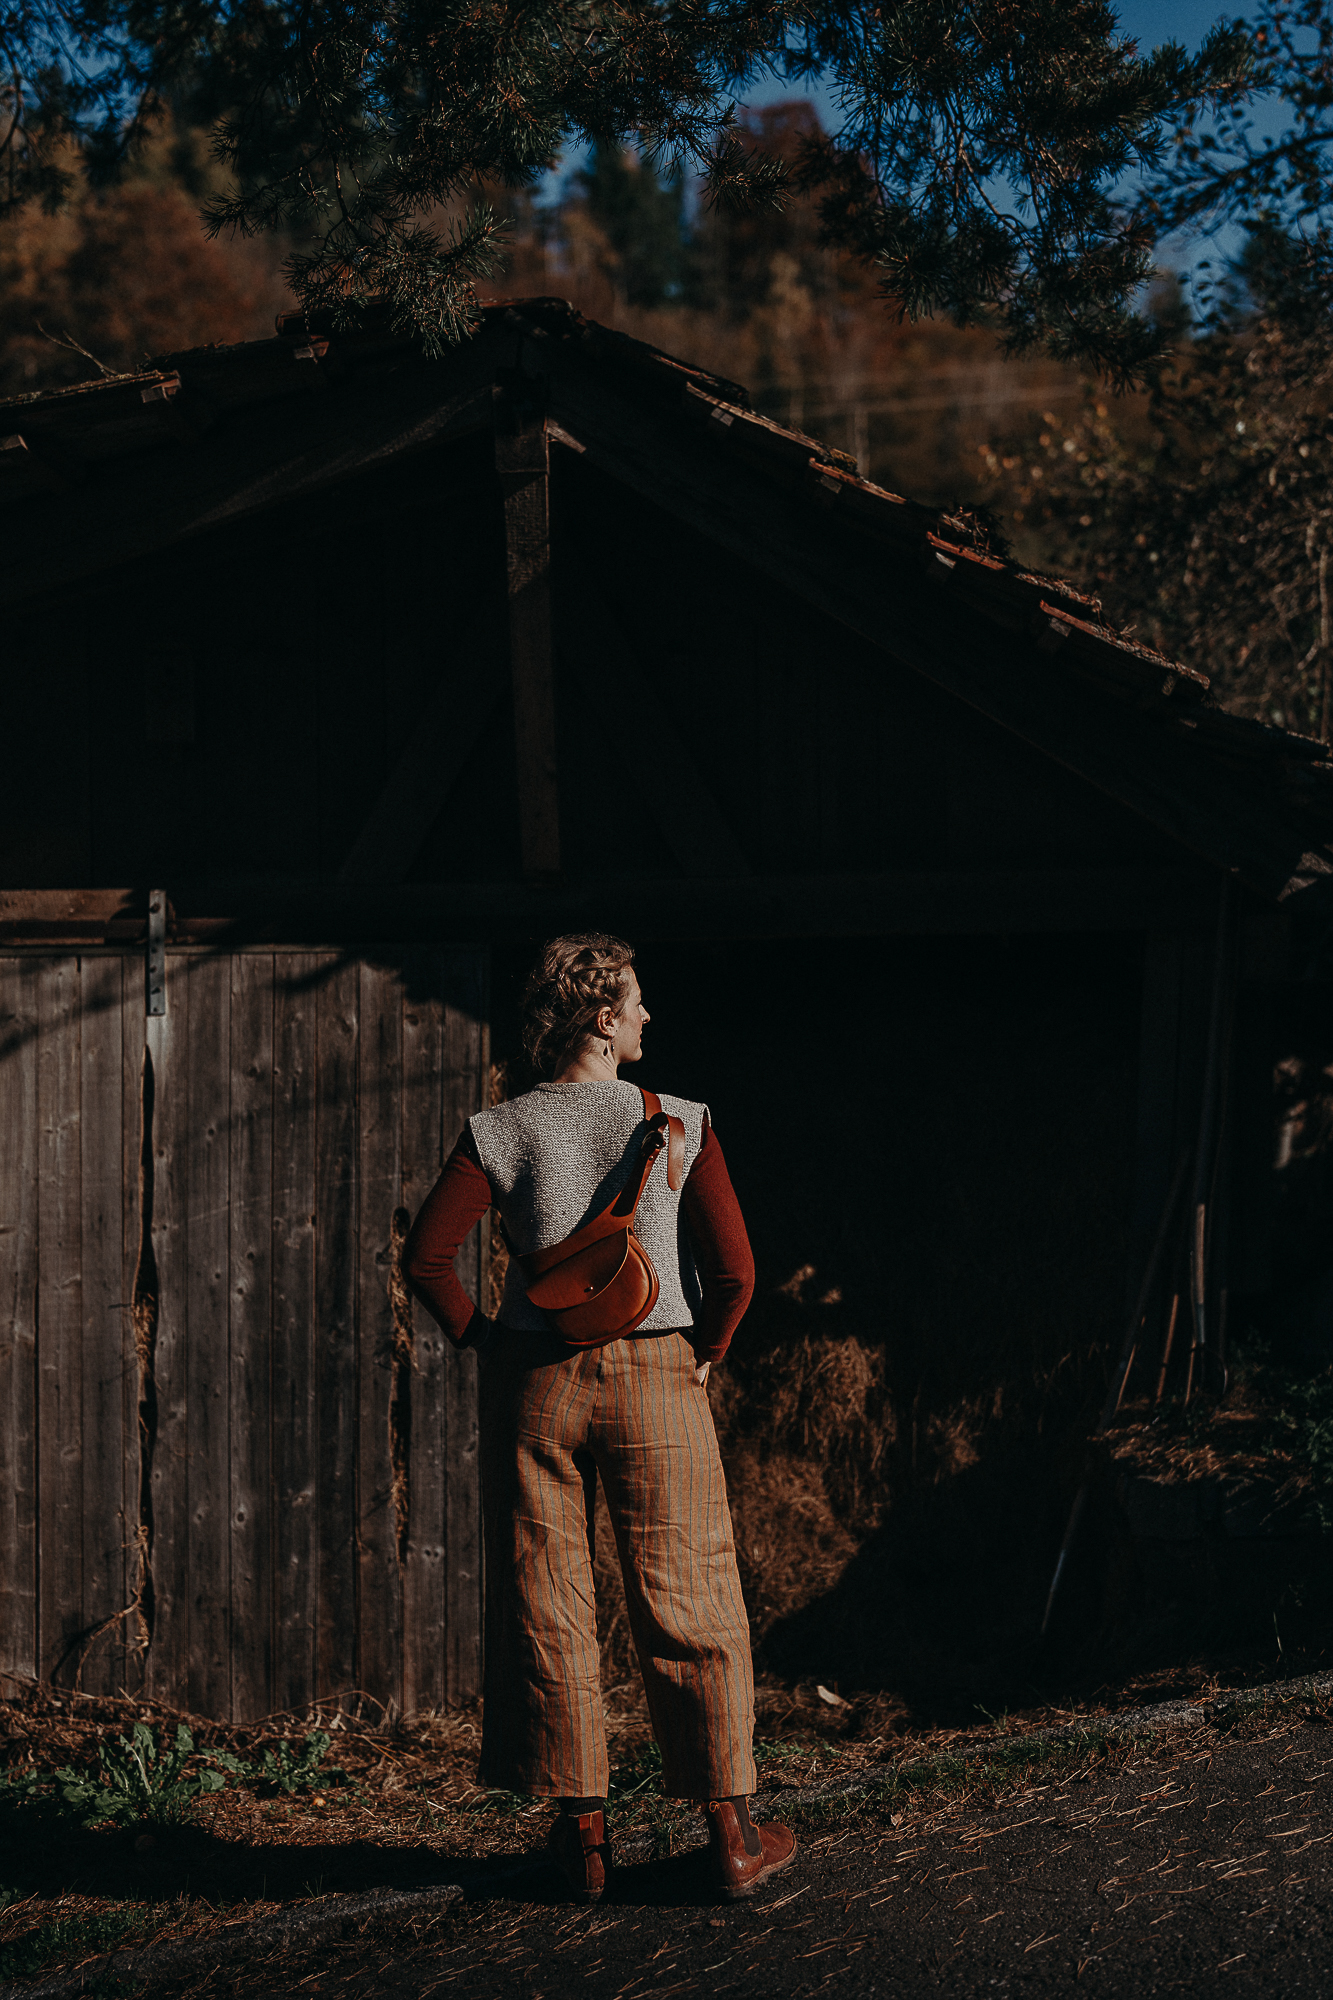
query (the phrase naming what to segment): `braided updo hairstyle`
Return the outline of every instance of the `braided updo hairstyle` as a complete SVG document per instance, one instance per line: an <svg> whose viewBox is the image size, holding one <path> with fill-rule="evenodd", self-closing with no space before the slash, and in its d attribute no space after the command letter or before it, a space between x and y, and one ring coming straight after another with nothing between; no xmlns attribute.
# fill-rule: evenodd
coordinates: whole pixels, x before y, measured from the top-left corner
<svg viewBox="0 0 1333 2000"><path fill-rule="evenodd" d="M592 1031L599 1011L607 1005L618 1011L628 992L627 971L633 960L633 948L622 940L604 933L562 935L546 944L528 979L523 998L523 1047L535 1070L549 1077Z"/></svg>

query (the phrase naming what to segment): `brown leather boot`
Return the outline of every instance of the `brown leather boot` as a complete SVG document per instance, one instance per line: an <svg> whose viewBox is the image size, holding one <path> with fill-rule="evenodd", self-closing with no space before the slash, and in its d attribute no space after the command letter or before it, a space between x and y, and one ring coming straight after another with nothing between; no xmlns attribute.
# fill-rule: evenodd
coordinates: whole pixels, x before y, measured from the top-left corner
<svg viewBox="0 0 1333 2000"><path fill-rule="evenodd" d="M549 1835L551 1856L563 1872L573 1896L578 1901L591 1903L600 1900L606 1886L610 1865L610 1852L605 1829L605 1815L602 1809L566 1810L563 1803Z"/></svg>
<svg viewBox="0 0 1333 2000"><path fill-rule="evenodd" d="M739 1900L752 1895L763 1877L787 1865L795 1856L797 1841L789 1827L775 1822L756 1828L750 1820L747 1799L740 1797L708 1801L703 1807L710 1833L710 1856L714 1882L725 1900Z"/></svg>

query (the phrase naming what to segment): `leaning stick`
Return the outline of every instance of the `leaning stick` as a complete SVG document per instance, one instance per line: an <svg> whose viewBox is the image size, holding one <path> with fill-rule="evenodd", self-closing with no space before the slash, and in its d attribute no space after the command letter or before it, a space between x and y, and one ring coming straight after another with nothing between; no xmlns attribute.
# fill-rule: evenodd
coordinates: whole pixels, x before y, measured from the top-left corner
<svg viewBox="0 0 1333 2000"><path fill-rule="evenodd" d="M1105 1432L1119 1407L1136 1351L1138 1333L1158 1272L1184 1181L1189 1158L1189 1148L1181 1152L1163 1210L1135 1305L1127 1326L1119 1361L1113 1375L1096 1425L1089 1436L1096 1437ZM1088 1480L1085 1476L1075 1497L1051 1582L1041 1626L1041 1637L1045 1636L1058 1590L1087 1500Z"/></svg>
<svg viewBox="0 0 1333 2000"><path fill-rule="evenodd" d="M1176 1289L1173 1293L1161 1356L1160 1367L1154 1401L1155 1407L1160 1405L1164 1397L1181 1300L1180 1290Z"/></svg>
<svg viewBox="0 0 1333 2000"><path fill-rule="evenodd" d="M1231 875L1223 879L1219 908L1194 1177L1189 1253L1192 1333L1183 1403L1190 1403L1197 1363L1201 1379L1208 1332L1207 1321L1208 1257L1212 1227L1221 1112L1224 1095L1224 1075L1229 1056L1229 988L1235 915L1235 880Z"/></svg>

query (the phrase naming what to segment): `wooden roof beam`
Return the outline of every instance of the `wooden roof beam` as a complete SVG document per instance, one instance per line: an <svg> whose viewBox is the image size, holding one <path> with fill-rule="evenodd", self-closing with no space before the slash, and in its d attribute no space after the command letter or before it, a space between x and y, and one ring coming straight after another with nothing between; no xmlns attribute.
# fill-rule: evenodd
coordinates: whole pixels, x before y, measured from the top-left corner
<svg viewBox="0 0 1333 2000"><path fill-rule="evenodd" d="M405 884L274 878L171 883L171 943L234 948L248 943L335 944L346 941L531 939L564 930L611 929L638 940L1032 934L1210 927L1217 913L1217 872L1191 868L921 870L917 871L749 876L741 879L585 878L546 888L515 881ZM143 938L147 906L146 891L0 891L0 949L97 940L99 920L107 940Z"/></svg>
<svg viewBox="0 0 1333 2000"><path fill-rule="evenodd" d="M31 441L20 434L0 435L0 500L10 497L18 498L27 493L38 492L65 492L69 481L47 453L33 448Z"/></svg>
<svg viewBox="0 0 1333 2000"><path fill-rule="evenodd" d="M10 529L0 550L0 604L13 604L275 506L294 502L391 461L491 427L493 363L490 356L468 349L450 373L447 393L439 378L411 368L360 384L355 378L339 389L340 422L324 422L325 397L297 395L237 410L212 433L205 450L172 454L151 452L96 468L60 505L58 523L44 498ZM45 456L47 443L38 438L36 448Z"/></svg>
<svg viewBox="0 0 1333 2000"><path fill-rule="evenodd" d="M178 373L174 373L140 390L141 403L178 443L192 444L208 429L213 419L213 410L197 392L184 390Z"/></svg>

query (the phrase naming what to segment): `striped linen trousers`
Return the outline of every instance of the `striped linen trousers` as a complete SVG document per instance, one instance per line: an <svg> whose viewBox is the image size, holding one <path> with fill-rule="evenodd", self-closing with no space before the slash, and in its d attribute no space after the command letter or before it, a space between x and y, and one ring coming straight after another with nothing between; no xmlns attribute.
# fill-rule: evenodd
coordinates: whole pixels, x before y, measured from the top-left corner
<svg viewBox="0 0 1333 2000"><path fill-rule="evenodd" d="M755 1791L753 1667L723 1472L706 1391L695 1382L693 1347L677 1331L634 1336L591 1351L552 1357L550 1336L519 1333L500 1326L481 1361L481 1444L486 1563L485 1679L480 1782L534 1796L605 1797L610 1783L600 1684L590 1541L595 1479L600 1474L624 1577L628 1616L641 1667L667 1795L699 1799L747 1795Z"/></svg>

